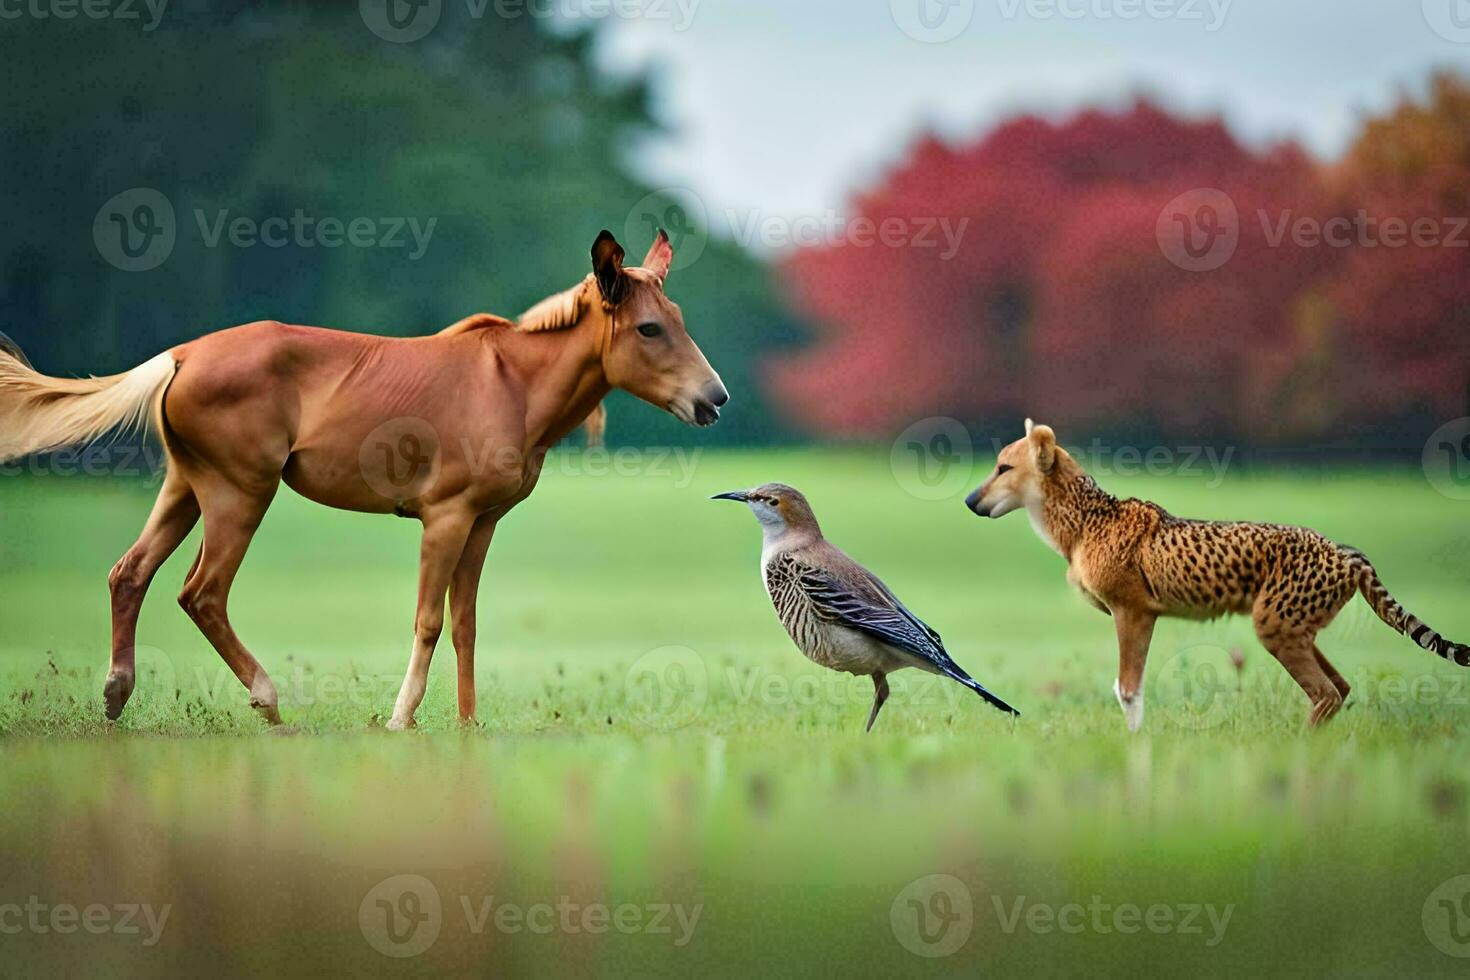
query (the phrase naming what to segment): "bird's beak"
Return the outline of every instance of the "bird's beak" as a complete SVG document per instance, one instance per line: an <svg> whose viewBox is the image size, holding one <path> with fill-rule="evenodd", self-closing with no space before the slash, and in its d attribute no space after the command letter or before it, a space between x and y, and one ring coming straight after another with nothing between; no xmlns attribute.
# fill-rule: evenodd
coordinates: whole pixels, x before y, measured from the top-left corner
<svg viewBox="0 0 1470 980"><path fill-rule="evenodd" d="M743 491L731 491L713 495L710 499L715 500L733 500L739 502L747 502L749 498L747 492Z"/></svg>

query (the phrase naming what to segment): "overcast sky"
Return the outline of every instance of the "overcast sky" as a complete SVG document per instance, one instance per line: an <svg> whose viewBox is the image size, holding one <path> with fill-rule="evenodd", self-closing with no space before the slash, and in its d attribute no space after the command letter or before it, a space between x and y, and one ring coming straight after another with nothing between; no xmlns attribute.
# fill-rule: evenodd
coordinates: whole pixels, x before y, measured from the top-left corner
<svg viewBox="0 0 1470 980"><path fill-rule="evenodd" d="M1404 89L1418 90L1432 65L1470 66L1470 0L608 0L618 5L644 5L644 17L608 16L600 56L614 70L652 63L662 70L660 114L676 129L676 138L639 156L651 180L693 188L709 206L715 226L726 209L796 218L838 208L927 126L952 137L979 134L1017 110L1068 111L1082 105L1119 104L1144 91L1187 113L1222 113L1235 132L1256 143L1294 134L1320 155L1337 154L1351 137L1364 112L1384 108ZM934 44L912 35L952 38ZM924 3L931 29L917 18Z"/></svg>

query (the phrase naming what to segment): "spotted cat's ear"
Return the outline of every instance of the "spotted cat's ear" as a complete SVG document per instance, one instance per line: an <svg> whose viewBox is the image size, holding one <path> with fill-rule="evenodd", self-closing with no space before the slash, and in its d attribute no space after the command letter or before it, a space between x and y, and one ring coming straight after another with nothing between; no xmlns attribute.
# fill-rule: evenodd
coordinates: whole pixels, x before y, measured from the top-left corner
<svg viewBox="0 0 1470 980"><path fill-rule="evenodd" d="M1027 435L1030 442L1038 470L1043 473L1050 473L1055 465L1057 449L1055 436L1053 430L1049 426L1033 424L1029 418L1027 424Z"/></svg>

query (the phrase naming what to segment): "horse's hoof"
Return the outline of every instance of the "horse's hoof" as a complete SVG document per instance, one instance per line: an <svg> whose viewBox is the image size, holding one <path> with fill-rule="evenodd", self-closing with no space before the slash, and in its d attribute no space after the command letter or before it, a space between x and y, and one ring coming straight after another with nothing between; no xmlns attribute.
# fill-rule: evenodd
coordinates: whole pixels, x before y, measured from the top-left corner
<svg viewBox="0 0 1470 980"><path fill-rule="evenodd" d="M103 692L105 705L105 713L107 720L112 721L118 720L133 690L135 679L133 675L121 674L110 674L105 683Z"/></svg>
<svg viewBox="0 0 1470 980"><path fill-rule="evenodd" d="M401 721L395 718L390 720L385 727L391 731L404 731L417 728L417 722L411 718L406 721Z"/></svg>
<svg viewBox="0 0 1470 980"><path fill-rule="evenodd" d="M277 706L263 703L252 700L250 704L251 708L258 712L262 719L273 728L282 726L283 722Z"/></svg>

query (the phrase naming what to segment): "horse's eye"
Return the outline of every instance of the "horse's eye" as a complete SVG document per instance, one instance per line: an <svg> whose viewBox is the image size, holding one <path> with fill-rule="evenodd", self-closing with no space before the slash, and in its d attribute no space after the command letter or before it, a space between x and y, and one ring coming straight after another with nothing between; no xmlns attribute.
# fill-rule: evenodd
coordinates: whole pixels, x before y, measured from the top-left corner
<svg viewBox="0 0 1470 980"><path fill-rule="evenodd" d="M997 475L1002 475L1012 470L1013 466L1009 464L1000 464L997 468Z"/></svg>
<svg viewBox="0 0 1470 980"><path fill-rule="evenodd" d="M656 323L649 322L641 324L637 328L638 333L645 338L652 338L658 336L662 331L661 327Z"/></svg>

